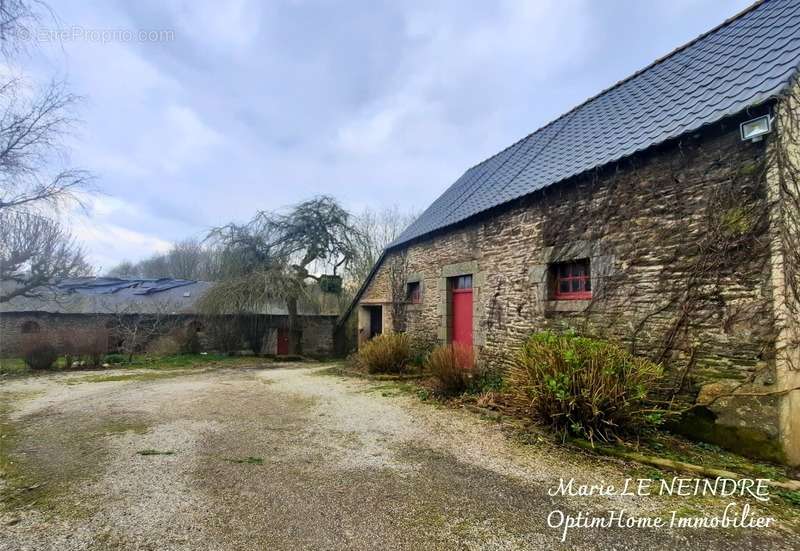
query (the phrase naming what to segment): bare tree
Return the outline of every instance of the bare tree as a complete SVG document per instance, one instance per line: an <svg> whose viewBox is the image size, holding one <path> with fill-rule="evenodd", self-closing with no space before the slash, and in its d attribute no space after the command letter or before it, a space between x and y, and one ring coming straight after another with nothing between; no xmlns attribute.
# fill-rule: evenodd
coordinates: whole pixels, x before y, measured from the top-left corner
<svg viewBox="0 0 800 551"><path fill-rule="evenodd" d="M52 82L38 93L32 92L21 78L11 78L0 84L0 210L57 207L68 201L79 201L78 192L89 188L90 176L86 171L72 168L54 168L64 162L63 139L76 122L71 112L79 98L67 91L64 83Z"/></svg>
<svg viewBox="0 0 800 551"><path fill-rule="evenodd" d="M8 58L24 50L27 40L33 33L33 27L40 19L40 12L45 11L52 13L43 2L20 0L0 0L0 52L4 57Z"/></svg>
<svg viewBox="0 0 800 551"><path fill-rule="evenodd" d="M106 275L110 277L129 278L141 277L141 271L138 264L126 260L122 262L106 272Z"/></svg>
<svg viewBox="0 0 800 551"><path fill-rule="evenodd" d="M91 269L84 257L83 251L68 231L58 222L31 212L19 211L0 211L0 302L5 302L17 296L35 297L46 291L47 285L57 279L91 274Z"/></svg>
<svg viewBox="0 0 800 551"><path fill-rule="evenodd" d="M150 278L174 278L211 281L219 278L222 260L220 251L213 247L193 239L188 239L175 243L168 252L156 254L139 262L124 261L106 272L107 276L129 278L139 277Z"/></svg>
<svg viewBox="0 0 800 551"><path fill-rule="evenodd" d="M257 214L250 224L259 234L268 237L268 245L282 257L287 259L293 269L297 271L299 277L319 279L308 270L313 267L321 271L329 269L334 276L340 268L347 267L357 255L363 237L358 229L352 216L332 196L319 196L299 204L286 214L262 211Z"/></svg>
<svg viewBox="0 0 800 551"><path fill-rule="evenodd" d="M129 303L111 306L105 309L113 316L108 328L117 340L121 342L120 348L128 357L128 362L132 360L134 354L144 348L147 343L156 338L167 334L177 326L178 319L175 315L177 309L176 305L169 301L148 301L146 308L141 303Z"/></svg>
<svg viewBox="0 0 800 551"><path fill-rule="evenodd" d="M392 242L399 237L403 230L411 224L416 218L417 214L413 212L402 212L396 205L382 210L365 209L356 219L355 224L363 238L359 243L360 247L347 272L350 288L357 288L367 277L385 248Z"/></svg>
<svg viewBox="0 0 800 551"><path fill-rule="evenodd" d="M205 304L217 309L224 308L254 308L280 300L286 304L289 320L289 351L296 354L299 345L298 332L299 327L298 308L301 299L311 300L307 285L308 281L319 281L324 270L329 270L336 276L339 269L346 269L358 253L362 237L350 214L331 197L321 196L299 204L286 213L260 211L247 225L230 224L213 230L210 237L222 247L225 268L222 274L222 281L206 294Z"/></svg>
<svg viewBox="0 0 800 551"><path fill-rule="evenodd" d="M188 239L175 243L172 249L166 254L170 277L186 279L201 279L200 274L204 270L207 257L207 251L204 251L202 245L199 241L192 239Z"/></svg>
<svg viewBox="0 0 800 551"><path fill-rule="evenodd" d="M64 166L65 154L63 139L76 122L72 111L81 98L69 92L64 82L51 81L38 90L13 70L14 56L24 50L44 13L55 20L55 15L46 3L38 0L0 0L0 50L6 62L0 80L0 210L59 206L68 200L79 200L77 192L88 187L90 176L86 171Z"/></svg>
<svg viewBox="0 0 800 551"><path fill-rule="evenodd" d="M45 3L34 0L0 0L0 50L6 62L0 75L0 232L2 236L0 243L0 303L17 296L34 296L38 287L51 283L52 279L90 273L81 249L60 222L44 215L46 210L57 208L69 201L80 201L77 192L88 187L90 178L86 171L65 167L66 152L64 138L75 122L72 110L79 98L68 91L63 83L51 82L39 90L27 83L23 77L14 75L12 56L24 49L26 37L42 12L52 13Z"/></svg>

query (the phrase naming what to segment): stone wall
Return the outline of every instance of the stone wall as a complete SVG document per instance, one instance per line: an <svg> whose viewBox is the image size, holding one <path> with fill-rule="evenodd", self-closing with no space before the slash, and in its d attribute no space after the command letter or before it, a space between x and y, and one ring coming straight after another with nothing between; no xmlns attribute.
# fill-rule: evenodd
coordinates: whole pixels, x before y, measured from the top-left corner
<svg viewBox="0 0 800 551"><path fill-rule="evenodd" d="M482 219L448 230L389 254L354 308L363 341L365 305L383 305L384 328L391 328L392 294L388 266L399 254L407 256L409 280L421 282L422 304L407 305L404 322L407 332L419 339L447 342L449 335L447 277L468 273L473 275L473 340L482 362L490 368L503 369L512 354L529 334L538 330L572 328L585 334L621 341L635 353L648 356L666 365L668 375L661 392L688 403L700 401L690 425L700 437L774 459L785 459L778 441L780 397L768 393L775 387L773 303L768 232L769 203L765 178L766 142L748 143L740 141L737 119L588 175L581 176L487 214ZM551 267L556 262L591 259L592 300L553 301ZM767 396L727 398L720 396L733 387Z"/></svg>
<svg viewBox="0 0 800 551"><path fill-rule="evenodd" d="M84 314L57 314L33 312L29 313L0 313L0 357L14 357L19 355L24 338L23 327L26 323L36 323L40 333L57 346L62 346L71 334L94 329L106 329L115 323L115 316L103 314L90 315ZM334 354L333 334L336 316L302 316L301 321L301 348L304 355L316 357L328 357ZM288 316L269 316L268 321L268 332L265 339L265 353L274 354L276 350L276 329L288 327ZM180 315L168 324L170 328L184 328L193 322L199 322L203 327L206 321L196 315ZM201 343L206 351L213 347L201 332Z"/></svg>
<svg viewBox="0 0 800 551"><path fill-rule="evenodd" d="M103 315L54 314L38 312L28 313L0 313L0 357L15 357L19 355L25 338L23 327L29 323L31 328L37 327L38 334L45 336L51 342L57 346L62 346L67 336L82 331L86 331L94 329L106 329L107 325L113 320L113 316Z"/></svg>
<svg viewBox="0 0 800 551"><path fill-rule="evenodd" d="M307 316L302 318L302 337L301 342L302 354L313 357L331 357L335 354L334 347L334 328L337 320L337 316Z"/></svg>

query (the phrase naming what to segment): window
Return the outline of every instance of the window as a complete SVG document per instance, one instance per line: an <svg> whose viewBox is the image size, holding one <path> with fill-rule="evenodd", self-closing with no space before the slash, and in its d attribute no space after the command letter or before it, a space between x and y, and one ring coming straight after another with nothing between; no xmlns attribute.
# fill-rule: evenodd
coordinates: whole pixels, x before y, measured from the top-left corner
<svg viewBox="0 0 800 551"><path fill-rule="evenodd" d="M592 298L590 271L590 264L588 259L559 263L552 266L552 274L554 283L553 288L554 289L553 296L556 300L573 300L588 299Z"/></svg>
<svg viewBox="0 0 800 551"><path fill-rule="evenodd" d="M33 321L27 321L22 324L21 329L22 334L29 334L36 333L40 332L40 326L37 322Z"/></svg>
<svg viewBox="0 0 800 551"><path fill-rule="evenodd" d="M472 275L465 275L452 278L452 288L455 290L464 290L472 288Z"/></svg>
<svg viewBox="0 0 800 551"><path fill-rule="evenodd" d="M413 304L417 304L421 303L421 289L420 282L409 282L407 285L407 301Z"/></svg>

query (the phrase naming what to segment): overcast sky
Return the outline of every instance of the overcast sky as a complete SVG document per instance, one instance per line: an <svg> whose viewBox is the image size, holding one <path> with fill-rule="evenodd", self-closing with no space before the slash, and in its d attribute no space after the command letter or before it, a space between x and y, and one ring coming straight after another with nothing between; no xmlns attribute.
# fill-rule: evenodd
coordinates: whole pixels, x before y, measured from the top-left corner
<svg viewBox="0 0 800 551"><path fill-rule="evenodd" d="M91 200L88 217L73 218L75 233L85 242L92 262L104 271L123 259L137 260L169 247L171 241L204 235L210 226L248 218L258 209L276 209L322 193L336 196L349 210L396 205L403 209L422 210L466 169L536 129L586 99L743 9L750 0L666 0L662 2L549 0L523 2L349 1L76 1L51 2L59 21L43 20L43 27L66 30L58 44L41 43L24 63L36 78L68 78L72 91L86 97L79 114L84 122L74 140L71 163L94 172L101 194ZM97 40L102 31L168 31L161 40Z"/></svg>

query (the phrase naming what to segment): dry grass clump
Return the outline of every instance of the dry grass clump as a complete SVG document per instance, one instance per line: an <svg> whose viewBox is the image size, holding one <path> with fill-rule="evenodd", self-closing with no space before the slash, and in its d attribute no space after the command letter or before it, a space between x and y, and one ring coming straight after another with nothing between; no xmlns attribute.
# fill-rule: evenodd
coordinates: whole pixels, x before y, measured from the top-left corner
<svg viewBox="0 0 800 551"><path fill-rule="evenodd" d="M406 370L412 358L412 352L411 341L407 335L400 333L390 333L376 336L361 346L358 352L354 357L354 362L357 368L362 369L370 373L401 373Z"/></svg>
<svg viewBox="0 0 800 551"><path fill-rule="evenodd" d="M438 393L446 395L455 395L463 393L470 388L475 372L475 359L472 347L455 344L436 347L427 359L426 366L436 380Z"/></svg>

